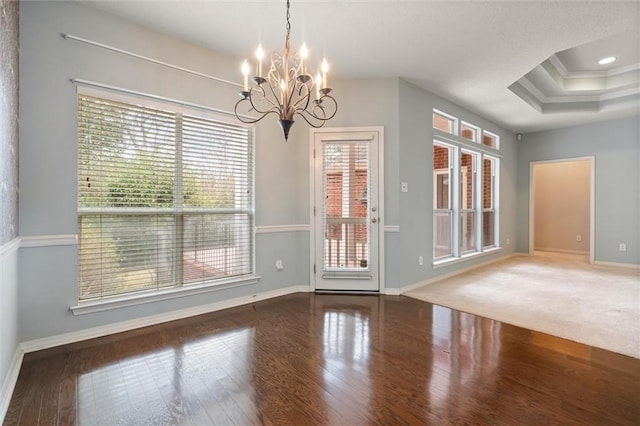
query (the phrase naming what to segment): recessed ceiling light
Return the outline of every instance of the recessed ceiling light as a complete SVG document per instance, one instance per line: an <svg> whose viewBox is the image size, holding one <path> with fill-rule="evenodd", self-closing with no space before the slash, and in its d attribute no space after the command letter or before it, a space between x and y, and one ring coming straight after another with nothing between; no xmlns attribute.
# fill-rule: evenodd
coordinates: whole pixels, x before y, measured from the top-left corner
<svg viewBox="0 0 640 426"><path fill-rule="evenodd" d="M606 57L599 60L598 62L600 65L604 65L609 64L615 61L616 59L617 58L612 56L610 57Z"/></svg>

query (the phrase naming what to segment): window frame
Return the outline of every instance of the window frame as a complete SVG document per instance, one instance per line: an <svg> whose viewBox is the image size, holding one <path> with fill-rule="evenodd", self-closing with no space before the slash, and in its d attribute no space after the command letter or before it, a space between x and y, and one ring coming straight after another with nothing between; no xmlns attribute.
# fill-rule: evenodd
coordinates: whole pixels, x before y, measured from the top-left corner
<svg viewBox="0 0 640 426"><path fill-rule="evenodd" d="M460 223L460 253L463 255L479 251L478 240L480 227L479 224L479 202L481 199L478 195L478 189L481 188L478 177L478 165L479 159L483 156L479 152L466 148L461 148L459 153L460 159L460 206L458 215ZM473 208L465 208L465 202L466 192L462 187L463 183L466 181L464 177L465 173L469 176L469 170L463 170L462 161L462 156L465 154L470 155L472 159L471 162L470 180L472 187L471 200L470 204ZM463 229L464 227L462 222L464 217L464 213L471 213L473 218L473 225L474 243L471 248L465 250L463 240L464 236Z"/></svg>
<svg viewBox="0 0 640 426"><path fill-rule="evenodd" d="M106 90L78 85L76 97L89 96L112 101L169 111L175 115L175 126L182 126L183 115L230 125L245 127L248 131L249 157L247 162L246 181L250 188L247 194L248 207L237 209L206 207L189 207L183 206L180 190L183 177L182 171L185 164L181 152L181 146L186 139L182 137L182 128L176 130L175 146L174 199L172 206L168 208L149 208L148 214L159 214L166 213L173 217L174 224L172 229L182 228L179 224L183 224L187 217L195 215L246 214L249 218L248 226L240 226L239 232L248 234L248 273L217 278L205 278L196 282L185 282L185 276L176 279L176 274L182 273L182 268L173 272L174 278L170 286L103 295L94 298L80 299L81 274L80 257L78 261L78 303L70 309L76 315L143 303L180 297L244 285L255 284L260 280L256 274L255 197L255 126L238 123L230 117L212 109L154 96L135 93L131 94L126 91ZM80 223L83 216L100 214L109 217L131 214L147 214L135 208L82 207L80 201L80 188L77 186L78 196L77 209L78 231L80 237ZM173 244L179 252L174 252L172 256L173 260L184 256L182 234L173 231ZM76 157L80 159L80 144L78 140ZM79 256L81 242L79 237ZM178 265L183 263L178 259Z"/></svg>
<svg viewBox="0 0 640 426"><path fill-rule="evenodd" d="M491 149L500 150L500 136L492 132L482 129L482 134L479 143L483 145L483 146ZM485 135L490 137L494 140L495 144L495 146L488 145L484 143L484 139Z"/></svg>
<svg viewBox="0 0 640 426"><path fill-rule="evenodd" d="M499 146L499 136L480 128L465 121L459 120L459 130L461 134L462 124L475 129L476 141L456 135L451 135L434 127L435 132L432 141L432 146L442 146L450 148L450 175L452 219L451 242L450 256L435 256L435 238L436 226L434 215L433 225L434 236L433 241L433 268L444 266L501 249L499 237L500 220L499 197L499 174L501 155L495 152L497 148L483 144L481 138L485 133L491 135ZM464 195L462 191L463 177L462 154L471 154L473 167L472 185L473 209L464 208ZM482 167L486 158L492 160L491 208L485 209L483 205L484 189ZM473 248L463 249L463 222L464 213L473 213L475 223ZM493 245L484 245L484 229L483 215L486 211L493 212ZM433 184L433 191L436 191L436 176L435 159L431 161ZM458 121L457 118L433 108L433 113ZM435 216L437 212L434 192L432 202L432 211Z"/></svg>
<svg viewBox="0 0 640 426"><path fill-rule="evenodd" d="M481 142L480 137L481 139L482 130L481 128L475 125L469 123L461 119L460 124L460 128L459 135L461 138L471 142L477 143ZM473 132L474 137L470 139L464 136L463 136L463 126L469 129Z"/></svg>
<svg viewBox="0 0 640 426"><path fill-rule="evenodd" d="M454 255L453 251L455 246L454 241L455 230L456 228L455 223L456 219L454 207L455 202L454 187L455 183L452 157L456 154L456 147L441 141L436 142L434 139L433 147L439 147L448 150L448 168L433 169L433 195L432 199L433 223L432 222L434 236L433 239L433 259L447 259ZM437 215L447 214L449 217L449 253L441 256L436 256L436 241L438 233L436 231L436 221ZM437 206L437 199L438 187L437 176L446 174L449 180L448 185L448 208L442 208Z"/></svg>
<svg viewBox="0 0 640 426"><path fill-rule="evenodd" d="M458 118L454 116L434 108L432 114L432 126L434 129L450 135L458 136L459 128L459 122ZM437 115L451 122L451 132L446 131L435 127L434 122L434 116Z"/></svg>
<svg viewBox="0 0 640 426"><path fill-rule="evenodd" d="M490 155L484 154L481 161L490 160L492 165L491 170L492 173L491 178L491 206L486 209L483 205L481 212L483 216L485 213L490 212L494 214L493 223L494 232L493 233L493 244L485 245L484 240L484 233L483 231L481 245L483 250L499 247L499 225L499 211L498 207L499 201L499 166L500 162L498 158ZM483 175L482 179L484 179ZM482 220L484 224L483 218Z"/></svg>

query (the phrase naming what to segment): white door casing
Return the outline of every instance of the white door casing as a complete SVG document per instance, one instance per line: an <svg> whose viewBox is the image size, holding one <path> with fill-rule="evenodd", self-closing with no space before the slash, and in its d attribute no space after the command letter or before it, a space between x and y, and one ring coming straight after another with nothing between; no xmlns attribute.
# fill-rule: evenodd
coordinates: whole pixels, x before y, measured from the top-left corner
<svg viewBox="0 0 640 426"><path fill-rule="evenodd" d="M310 208L311 212L311 282L312 290L363 291L379 291L383 290L381 258L384 238L382 197L381 193L383 164L382 159L383 131L381 127L356 128L312 129L310 138L311 148Z"/></svg>

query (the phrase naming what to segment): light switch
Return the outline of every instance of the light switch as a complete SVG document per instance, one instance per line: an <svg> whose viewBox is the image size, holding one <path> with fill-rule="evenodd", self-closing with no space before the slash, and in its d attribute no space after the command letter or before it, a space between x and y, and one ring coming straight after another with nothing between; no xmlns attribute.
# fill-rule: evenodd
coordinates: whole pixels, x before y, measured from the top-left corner
<svg viewBox="0 0 640 426"><path fill-rule="evenodd" d="M408 182L401 182L401 192L407 193L408 191Z"/></svg>

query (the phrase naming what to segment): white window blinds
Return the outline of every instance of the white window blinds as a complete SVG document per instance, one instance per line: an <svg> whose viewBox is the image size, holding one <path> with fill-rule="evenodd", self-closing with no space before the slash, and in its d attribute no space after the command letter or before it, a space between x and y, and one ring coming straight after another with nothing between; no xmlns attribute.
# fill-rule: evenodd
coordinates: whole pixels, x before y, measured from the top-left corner
<svg viewBox="0 0 640 426"><path fill-rule="evenodd" d="M169 103L166 109L78 94L78 157L80 264L79 300L84 301L142 291L157 291L163 288L227 279L253 274L253 136L250 128L200 117L180 111L173 112Z"/></svg>

